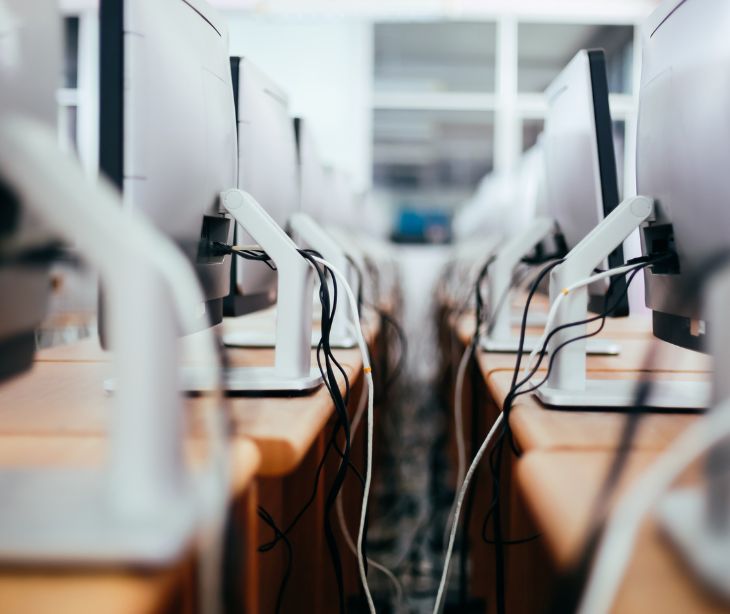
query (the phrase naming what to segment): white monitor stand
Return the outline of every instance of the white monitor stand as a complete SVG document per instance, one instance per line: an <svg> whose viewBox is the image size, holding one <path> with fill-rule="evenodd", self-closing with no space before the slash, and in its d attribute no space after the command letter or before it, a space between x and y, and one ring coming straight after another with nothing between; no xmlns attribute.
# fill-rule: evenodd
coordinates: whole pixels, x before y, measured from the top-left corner
<svg viewBox="0 0 730 614"><path fill-rule="evenodd" d="M123 209L120 198L104 184L96 185L86 179L77 163L59 151L54 131L29 119L5 118L0 122L0 168L9 185L19 193L22 201L54 234L76 246L84 259L98 268L107 293L110 332L118 385L108 426L109 455L106 466L92 469L46 467L0 469L0 489L8 495L0 508L0 561L36 563L128 563L160 566L177 559L190 545L206 511L195 479L186 468L183 455L184 409L178 386L178 334L181 327L180 288L187 289L187 299L203 301L195 274L180 251L138 214ZM209 380L218 367L212 362L206 372ZM215 344L211 338L208 351L216 359ZM99 396L104 395L99 381Z"/></svg>
<svg viewBox="0 0 730 614"><path fill-rule="evenodd" d="M535 394L545 405L564 408L610 408L633 407L636 391L636 382L617 380L588 380L586 374L586 339L565 345L555 357L548 381ZM636 229L653 215L654 202L644 197L634 197L623 202L571 251L562 264L552 271L550 282L551 304L564 288L590 276L598 265ZM710 387L700 382L655 382L648 404L655 408L678 409L706 408L710 401ZM588 288L583 287L563 297L555 321L554 328L587 319ZM553 336L548 346L548 353L551 357L556 348L565 342L586 334L588 328L585 324L564 329Z"/></svg>
<svg viewBox="0 0 730 614"><path fill-rule="evenodd" d="M311 248L318 252L336 269L344 274L353 289L357 288L357 281L354 270L345 253L331 236L307 214L297 213L290 218L289 224L300 246ZM352 313L347 304L344 290L338 291L338 303L331 331L330 344L333 348L351 348L356 347L355 327L360 324L355 322ZM224 343L231 347L274 347L275 338L267 331L232 331L224 334ZM311 347L319 346L321 334L315 330L311 336ZM319 286L314 289L314 309L319 303Z"/></svg>
<svg viewBox="0 0 730 614"><path fill-rule="evenodd" d="M489 291L488 316L489 325L486 334L481 340L481 348L485 351L495 353L516 353L520 346L518 335L514 334L512 329L515 319L511 306L511 287L514 271L524 257L534 249L536 245L555 230L555 221L547 217L538 217L522 232L515 236L498 250L495 260L491 263L487 279ZM620 351L620 345L611 340L591 339L586 345L586 350L589 354L604 355L617 355ZM532 352L539 341L539 337L528 336L524 338L523 351ZM528 314L527 326L541 325L539 320L530 319ZM546 318L542 318L542 325L546 324ZM522 318L520 313L518 320L519 325Z"/></svg>
<svg viewBox="0 0 730 614"><path fill-rule="evenodd" d="M275 352L274 365L265 367L228 367L225 373L225 385L228 392L306 392L319 387L323 382L318 368L312 366L311 344L312 336L312 295L314 288L314 272L309 262L300 254L296 245L284 231L251 195L242 190L232 189L221 194L222 205L238 224L245 229L269 256L277 268L277 306L275 339L271 339ZM194 371L187 371L184 386L193 391L202 389ZM225 344L231 344L231 338L224 338Z"/></svg>

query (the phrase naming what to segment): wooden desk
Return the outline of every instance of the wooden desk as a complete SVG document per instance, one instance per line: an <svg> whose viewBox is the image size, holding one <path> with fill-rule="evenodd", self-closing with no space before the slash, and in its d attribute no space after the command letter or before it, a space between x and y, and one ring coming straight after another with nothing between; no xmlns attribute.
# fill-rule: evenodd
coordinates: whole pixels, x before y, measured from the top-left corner
<svg viewBox="0 0 730 614"><path fill-rule="evenodd" d="M103 456L103 440L99 437L105 432L113 402L103 391L102 381L112 373L111 355L103 352L94 338L72 346L52 348L39 352L35 366L31 372L0 388L0 463L5 453L18 462L51 463L60 458L84 463L91 457L97 460ZM312 394L292 397L234 397L228 400L235 431L232 447L238 457L244 448L252 448L257 458L260 503L273 515L280 527L284 528L311 494L317 465L324 452L333 413L333 403L324 387ZM330 564L326 560L321 527L325 494L337 465L335 455L331 453L312 507L290 536L297 558L287 592L287 601L292 608L295 602L313 611L332 610L326 596L333 594ZM268 554L254 554L259 575L255 586L262 599L248 611L272 611L283 567L284 549L280 547ZM233 366L260 366L273 363L273 350L231 349L228 356ZM347 372L356 398L361 385L362 361L358 349L337 351L337 355ZM271 531L255 518L255 509L248 505L248 520L255 532L247 535L249 549L271 538ZM354 558L342 547L341 552L350 578L356 575ZM9 594L21 584L15 574L9 581ZM190 398L186 403L188 411L194 411L201 401ZM369 336L374 339L378 331L374 319L369 327ZM59 582L65 591L73 583ZM244 481L240 470L233 474ZM23 585L36 586L30 580ZM160 594L160 603L167 602Z"/></svg>
<svg viewBox="0 0 730 614"><path fill-rule="evenodd" d="M503 532L509 540L541 531L543 539L506 549L507 591L510 612L540 612L550 598L553 581L581 547L595 496L616 449L627 417L620 413L586 411L559 411L546 409L530 394L516 400L510 421L516 443L525 454L519 461L507 453L502 481ZM615 612L707 612L730 611L707 596L653 527L647 527L614 607ZM587 367L590 377L608 379L638 379L651 338L647 320L614 320L603 336L620 339L624 351L617 357L589 357ZM512 378L516 356L480 353L471 376L476 378L479 441L500 412ZM643 417L639 431L633 442L622 488L699 416L686 414L650 414ZM491 480L484 469L478 481L474 520L469 529L472 540L472 592L493 604L494 572L492 547L481 543L481 524L491 496ZM661 343L653 369L656 379L708 379L712 364L706 357ZM467 316L452 325L453 336L461 350L471 339L474 318ZM470 407L470 384L466 384L465 407Z"/></svg>
<svg viewBox="0 0 730 614"><path fill-rule="evenodd" d="M79 614L100 612L126 614L171 614L181 612L191 614L198 611L196 600L195 556L191 553L168 568L154 570L136 569L132 567L110 567L99 569L79 567L0 567L0 611L9 614ZM0 467L88 467L101 463L106 453L106 442L98 436L35 435L15 435L4 433L0 436ZM260 458L258 450L252 442L241 441L232 452L232 514L244 526L255 514L257 495L254 481ZM237 596L243 612L257 612L259 607L256 570L252 544L252 534L250 529L242 541L230 543L230 547L240 548L242 564L236 582L247 591ZM192 462L200 462L205 456L202 447L190 441L187 450Z"/></svg>
<svg viewBox="0 0 730 614"><path fill-rule="evenodd" d="M546 547L556 569L564 568L572 562L583 546L594 502L612 459L613 454L609 452L550 452L539 451L529 453L517 462L516 474L521 493L535 523L543 535ZM618 613L660 612L664 614L717 613L730 611L730 607L712 598L693 578L651 518L643 527L612 611ZM632 453L617 492L621 493L657 457L657 453L638 451Z"/></svg>
<svg viewBox="0 0 730 614"><path fill-rule="evenodd" d="M56 432L60 429L75 432L97 432L105 426L107 414L111 407L111 399L103 393L101 386L104 379L112 375L112 354L101 349L95 337L78 344L52 348L39 352L32 379L26 376L14 383L12 390L0 389L0 431L28 429L32 432ZM262 456L260 476L283 476L296 469L331 417L334 409L327 389L322 387L313 393L295 396L247 396L229 397L228 401L237 435L252 439L259 448ZM243 349L229 348L227 352L231 367L258 367L273 364L274 354L272 349ZM362 372L362 361L359 349L335 350L337 357L345 369L352 384L356 384ZM53 403L48 404L49 398L38 398L37 389L53 390ZM374 322L369 327L369 335L372 340L378 332ZM227 327L241 327L240 323L234 324L226 322ZM75 408L73 414L64 410L71 405ZM70 372L75 374L72 385L69 380ZM197 401L191 400L188 405L195 408ZM28 406L36 410L29 413Z"/></svg>
<svg viewBox="0 0 730 614"><path fill-rule="evenodd" d="M6 614L90 614L102 612L106 614L172 614L176 612L192 612L195 600L180 587L190 586L190 565L181 565L173 570L153 573L116 572L98 573L64 572L48 572L0 571L0 611Z"/></svg>

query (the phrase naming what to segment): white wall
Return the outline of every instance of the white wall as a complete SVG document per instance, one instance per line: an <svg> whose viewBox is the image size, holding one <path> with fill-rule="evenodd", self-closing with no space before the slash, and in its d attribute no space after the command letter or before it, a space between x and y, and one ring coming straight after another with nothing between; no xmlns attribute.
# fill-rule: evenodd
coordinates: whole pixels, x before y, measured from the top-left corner
<svg viewBox="0 0 730 614"><path fill-rule="evenodd" d="M350 174L356 189L362 190L371 186L371 150L372 42L371 25L365 21L337 19L301 20L290 18L273 19L232 12L228 14L231 39L231 53L248 57L289 93L292 114L305 117L311 124L324 161L340 168Z"/></svg>

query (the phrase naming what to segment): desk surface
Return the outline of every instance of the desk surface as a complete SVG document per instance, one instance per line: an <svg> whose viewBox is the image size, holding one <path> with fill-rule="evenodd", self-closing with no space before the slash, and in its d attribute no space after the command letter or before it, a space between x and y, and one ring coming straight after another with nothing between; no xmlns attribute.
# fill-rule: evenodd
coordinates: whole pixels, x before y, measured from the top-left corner
<svg viewBox="0 0 730 614"><path fill-rule="evenodd" d="M581 550L589 526L593 503L606 474L613 455L607 452L552 452L536 451L526 455L517 463L517 474L523 496L552 556L560 567L568 565ZM728 606L713 599L693 578L654 522L649 518L641 531L634 553L612 611L626 613L659 612L663 614L710 613L728 612ZM657 457L655 452L632 452L617 491L619 493Z"/></svg>
<svg viewBox="0 0 730 614"><path fill-rule="evenodd" d="M95 337L78 344L39 351L33 371L0 389L0 433L35 433L98 434L104 427L113 401L102 391L101 382L111 374L111 354L102 350ZM229 404L236 436L253 439L261 453L260 474L266 476L285 475L296 468L332 415L334 407L327 390L323 387L310 394L287 397L229 397ZM272 349L229 349L227 355L232 366L261 366L273 364L274 354ZM362 359L358 348L334 351L352 382L362 374ZM227 328L239 329L250 326L273 329L273 311L224 322ZM377 324L374 318L368 318L366 334L372 339L377 332ZM200 401L188 400L188 406L193 409Z"/></svg>
<svg viewBox="0 0 730 614"><path fill-rule="evenodd" d="M186 558L180 562L160 570L139 570L115 567L97 570L76 567L0 568L0 611L9 614L77 614L101 612L108 614L158 614L171 611L170 606L184 586L191 587L192 575L191 560ZM45 468L52 466L80 467L97 465L105 455L106 443L101 437L67 437L51 435L34 436L12 435L3 432L0 436L0 467L19 466ZM240 495L249 487L257 472L260 459L258 448L250 441L240 440L232 450L232 480L231 489L234 497ZM192 462L199 463L205 458L204 450L191 442L187 449Z"/></svg>
<svg viewBox="0 0 730 614"><path fill-rule="evenodd" d="M0 610L6 614L82 614L100 612L107 614L158 614L166 610L184 572L183 568L153 573L116 572L80 573L76 571L46 573L0 570Z"/></svg>
<svg viewBox="0 0 730 614"><path fill-rule="evenodd" d="M536 449L572 450L614 449L626 419L625 414L600 411L565 411L545 409L533 395L523 395L516 400L511 417L511 424L516 440L524 451ZM671 379L704 380L709 377L712 362L707 356L679 348L651 338L648 327L651 322L645 318L613 319L611 326L614 335L623 332L621 339L622 354L615 356L588 356L587 369L589 377L599 379L639 379L639 370L646 367L646 356L652 343L658 344L655 359L650 365L656 379ZM698 417L689 414L650 414L644 417L641 430L634 442L634 447L661 450ZM476 357L490 396L500 409L510 388L516 355L487 353L480 350ZM457 336L463 344L470 340L473 329L473 315L464 317L456 323ZM611 336L607 331L603 336Z"/></svg>
<svg viewBox="0 0 730 614"><path fill-rule="evenodd" d="M588 528L594 500L617 448L626 419L625 414L600 411L562 411L545 409L532 395L524 395L515 402L510 421L514 437L525 454L517 463L517 483L534 520L542 534L549 552L560 569L571 563L582 547ZM707 612L728 612L728 607L715 602L691 576L655 526L650 521L644 528L613 610L626 613L660 611L664 613ZM656 359L650 368L657 379L708 379L712 367L711 361L705 356L652 340L648 318L612 319L602 336L621 340L622 354L615 357L589 356L587 363L588 376L599 379L639 379L650 343L659 343ZM638 432L633 441L628 463L617 492L621 491L699 416L690 414L656 414L643 415ZM500 410L510 386L516 355L488 354L480 351L477 359L489 396ZM473 316L465 316L455 323L454 332L463 345L470 341L474 326Z"/></svg>

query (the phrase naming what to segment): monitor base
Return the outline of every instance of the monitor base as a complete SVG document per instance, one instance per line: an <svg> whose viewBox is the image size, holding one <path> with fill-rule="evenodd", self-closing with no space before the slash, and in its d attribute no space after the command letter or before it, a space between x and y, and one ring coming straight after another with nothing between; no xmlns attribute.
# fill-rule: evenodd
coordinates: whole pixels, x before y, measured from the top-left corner
<svg viewBox="0 0 730 614"><path fill-rule="evenodd" d="M517 353L519 346L519 338L515 337L510 339L494 339L487 337L480 339L480 346L483 351L493 353ZM620 344L612 340L592 339L587 340L587 353L593 355L600 355L615 356L620 354L621 348ZM527 336L524 341L523 352L532 352L540 341L539 337Z"/></svg>
<svg viewBox="0 0 730 614"><path fill-rule="evenodd" d="M309 375L298 377L286 377L279 375L274 366L269 367L227 367L224 372L224 388L226 393L302 393L315 390L321 386L323 382L319 368L311 368ZM202 382L209 381L209 371L198 370L193 367L182 367L181 386L183 391L189 393L196 393L211 392L210 387ZM104 390L108 393L114 393L116 389L116 381L113 377L104 381Z"/></svg>
<svg viewBox="0 0 730 614"><path fill-rule="evenodd" d="M125 517L111 507L111 490L114 486L106 472L81 469L58 470L54 469L3 469L0 473L0 490L7 495L0 509L0 561L27 564L100 564L104 565L133 564L149 566L167 565L177 560L192 543L199 511L193 496L180 496L157 508L154 513L142 518Z"/></svg>
<svg viewBox="0 0 730 614"><path fill-rule="evenodd" d="M309 375L297 377L285 377L278 374L274 366L269 367L228 367L224 373L224 385L227 393L302 393L315 390L321 386L323 382L319 368L311 368ZM182 371L182 380L184 389L188 392L203 392L207 389L201 384L195 369L184 367Z"/></svg>
<svg viewBox="0 0 730 614"><path fill-rule="evenodd" d="M228 332L223 335L223 342L225 346L236 348L271 348L275 347L275 336L273 332L249 330L243 331ZM357 347L358 343L356 338L350 335L344 336L335 335L330 337L330 347L337 349L351 349ZM311 339L311 347L314 348L318 347L321 337L319 331L313 331Z"/></svg>
<svg viewBox="0 0 730 614"><path fill-rule="evenodd" d="M585 390L566 390L551 388L546 384L535 392L536 397L546 406L557 408L587 409L592 408L633 408L636 396L637 381L619 380L587 380ZM673 410L703 410L710 406L711 398L711 385L705 382L679 381L654 381L652 391L646 405L651 408Z"/></svg>
<svg viewBox="0 0 730 614"><path fill-rule="evenodd" d="M730 565L728 565L728 554L730 550L730 528L714 530L708 525L707 492L699 488L686 488L673 491L664 496L658 507L657 514L662 528L686 561L697 573L705 584L721 595L730 598Z"/></svg>
<svg viewBox="0 0 730 614"><path fill-rule="evenodd" d="M544 328L547 324L547 312L528 312L527 323L527 327L539 327ZM522 326L523 310L514 310L511 315L511 324L515 326Z"/></svg>

